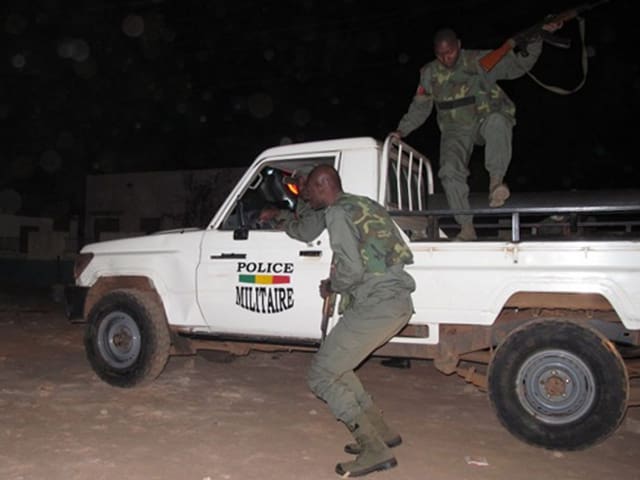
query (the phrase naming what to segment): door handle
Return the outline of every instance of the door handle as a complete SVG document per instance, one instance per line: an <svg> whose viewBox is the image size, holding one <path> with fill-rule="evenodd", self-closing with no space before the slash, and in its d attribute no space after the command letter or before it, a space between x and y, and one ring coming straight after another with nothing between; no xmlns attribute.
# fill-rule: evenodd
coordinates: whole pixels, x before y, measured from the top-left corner
<svg viewBox="0 0 640 480"><path fill-rule="evenodd" d="M210 255L210 259L246 259L247 254L241 253L222 253L219 255Z"/></svg>
<svg viewBox="0 0 640 480"><path fill-rule="evenodd" d="M299 256L306 257L321 257L323 251L319 250L301 250L303 251L299 251Z"/></svg>

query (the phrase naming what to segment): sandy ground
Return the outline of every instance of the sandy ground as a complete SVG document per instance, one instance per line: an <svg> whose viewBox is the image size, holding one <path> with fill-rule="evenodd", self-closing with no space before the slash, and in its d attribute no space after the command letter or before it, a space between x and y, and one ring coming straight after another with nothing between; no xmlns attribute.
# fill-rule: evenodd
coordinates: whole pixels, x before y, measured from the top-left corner
<svg viewBox="0 0 640 480"><path fill-rule="evenodd" d="M60 306L40 297L0 293L0 480L146 479L224 480L247 479L339 479L333 470L336 462L349 458L341 449L350 436L344 427L332 419L326 407L308 391L303 377L312 355L304 353L255 353L228 361L226 357L206 355L172 358L162 375L149 387L126 390L113 388L100 381L87 366L82 346L83 325L69 325ZM604 443L583 452L563 453L531 447L516 440L496 421L486 396L456 377L439 374L429 361L413 362L411 369L400 370L383 367L376 358L365 363L359 373L388 418L403 434L404 444L395 449L399 467L366 477L379 479L504 480L545 479L640 479L640 409L631 409L619 431Z"/></svg>

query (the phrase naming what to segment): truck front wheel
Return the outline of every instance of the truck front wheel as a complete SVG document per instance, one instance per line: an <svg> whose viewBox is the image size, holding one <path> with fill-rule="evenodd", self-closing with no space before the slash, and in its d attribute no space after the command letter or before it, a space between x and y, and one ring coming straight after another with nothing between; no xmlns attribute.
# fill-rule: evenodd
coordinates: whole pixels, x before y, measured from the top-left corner
<svg viewBox="0 0 640 480"><path fill-rule="evenodd" d="M511 332L496 351L489 367L488 376L490 400L501 423L515 436L528 443L550 449L567 450L579 450L600 442L614 432L623 420L627 407L629 391L629 380L624 362L612 343L597 331L571 322L559 320L545 320L527 324Z"/></svg>
<svg viewBox="0 0 640 480"><path fill-rule="evenodd" d="M117 387L133 387L155 379L162 371L168 359L170 346L170 336L162 307L148 293L126 289L109 292L90 311L84 340L86 355L93 369L102 380Z"/></svg>

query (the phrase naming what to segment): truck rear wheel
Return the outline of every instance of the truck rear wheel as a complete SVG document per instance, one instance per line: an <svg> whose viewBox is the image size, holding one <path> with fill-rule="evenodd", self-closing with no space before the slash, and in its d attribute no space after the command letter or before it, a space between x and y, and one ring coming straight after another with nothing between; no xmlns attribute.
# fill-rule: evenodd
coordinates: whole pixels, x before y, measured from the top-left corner
<svg viewBox="0 0 640 480"><path fill-rule="evenodd" d="M528 443L550 449L567 450L579 450L600 442L614 432L623 420L627 407L629 392L629 380L624 362L612 343L598 332L590 328L563 320L546 320L527 324L511 332L496 351L488 370L489 397L500 422L515 436Z"/></svg>
<svg viewBox="0 0 640 480"><path fill-rule="evenodd" d="M124 289L110 292L97 302L90 312L84 340L86 355L93 369L102 380L116 387L132 387L146 383L156 378L164 368L169 356L170 336L162 307L147 293Z"/></svg>

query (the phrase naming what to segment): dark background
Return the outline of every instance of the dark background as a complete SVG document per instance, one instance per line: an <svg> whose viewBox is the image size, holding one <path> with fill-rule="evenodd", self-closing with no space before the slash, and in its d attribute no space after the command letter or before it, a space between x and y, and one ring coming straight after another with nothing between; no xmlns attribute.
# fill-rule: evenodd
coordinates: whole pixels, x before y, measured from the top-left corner
<svg viewBox="0 0 640 480"><path fill-rule="evenodd" d="M262 149L283 143L368 135L382 140L404 114L415 90L421 65L433 59L431 40L436 29L445 25L457 29L466 48L496 48L509 36L543 19L545 15L576 6L574 1L408 1L382 2L358 0L244 1L116 1L10 0L0 6L0 210L26 215L48 215L60 220L82 211L86 174L247 166ZM575 95L561 96L544 90L527 77L500 83L518 106L518 124L515 129L513 160L507 179L513 190L528 191L638 187L640 175L634 150L640 87L637 29L632 0L613 0L585 14L589 68L586 86ZM572 89L580 80L580 42L576 21L569 22L558 33L573 40L569 50L547 46L532 73L549 83ZM406 141L431 157L437 169L439 132L432 118ZM472 158L472 189L485 188L481 149Z"/></svg>

